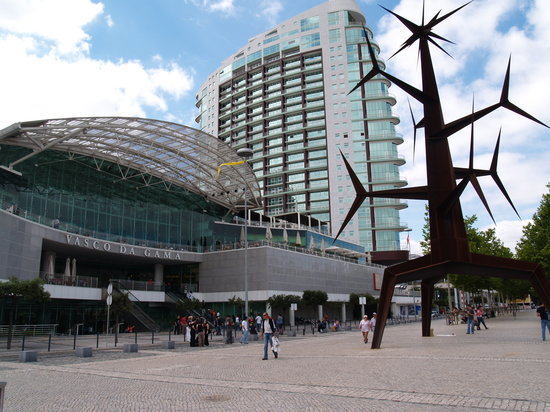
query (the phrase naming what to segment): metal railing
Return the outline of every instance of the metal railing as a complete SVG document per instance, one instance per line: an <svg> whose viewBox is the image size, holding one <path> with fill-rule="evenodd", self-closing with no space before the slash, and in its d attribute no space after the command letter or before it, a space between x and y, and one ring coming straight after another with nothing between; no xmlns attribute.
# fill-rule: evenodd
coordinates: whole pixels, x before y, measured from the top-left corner
<svg viewBox="0 0 550 412"><path fill-rule="evenodd" d="M59 324L38 324L34 325L12 325L12 335L15 336L42 336L56 333L56 329ZM0 325L0 336L3 337L8 335L9 325Z"/></svg>
<svg viewBox="0 0 550 412"><path fill-rule="evenodd" d="M140 281L128 279L110 279L110 282L115 282L122 286L126 289L130 290L145 291L164 291L165 287L162 282L146 281Z"/></svg>
<svg viewBox="0 0 550 412"><path fill-rule="evenodd" d="M46 284L81 287L96 288L98 287L98 278L94 277L86 276L74 276L63 274L42 272L38 275L44 282Z"/></svg>

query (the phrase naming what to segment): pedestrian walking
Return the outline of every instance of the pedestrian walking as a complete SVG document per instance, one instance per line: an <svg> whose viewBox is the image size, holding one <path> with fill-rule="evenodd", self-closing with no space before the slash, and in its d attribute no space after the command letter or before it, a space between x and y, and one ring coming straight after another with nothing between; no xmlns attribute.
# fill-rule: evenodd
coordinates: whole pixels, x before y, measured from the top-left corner
<svg viewBox="0 0 550 412"><path fill-rule="evenodd" d="M279 334L283 334L284 319L281 313L279 313L276 319L276 324L277 330Z"/></svg>
<svg viewBox="0 0 550 412"><path fill-rule="evenodd" d="M546 329L550 330L550 325L548 317L548 313L544 303L542 303L537 309L537 315L540 319L541 323L542 336L542 340L545 341L546 339Z"/></svg>
<svg viewBox="0 0 550 412"><path fill-rule="evenodd" d="M227 316L225 322L226 332L226 336L225 343L228 344L233 344L233 331L234 323L231 317L232 316Z"/></svg>
<svg viewBox="0 0 550 412"><path fill-rule="evenodd" d="M371 320L370 319L371 325L371 331L374 333L376 325L377 319L377 313L375 312L373 312Z"/></svg>
<svg viewBox="0 0 550 412"><path fill-rule="evenodd" d="M249 335L250 333L249 328L248 319L245 315L242 321L241 326L242 335L240 341L241 344L248 344Z"/></svg>
<svg viewBox="0 0 550 412"><path fill-rule="evenodd" d="M467 334L474 334L475 324L475 313L472 307L471 306L467 306L466 310L467 324Z"/></svg>
<svg viewBox="0 0 550 412"><path fill-rule="evenodd" d="M365 344L368 343L368 334L371 329L371 323L369 320L368 315L365 314L359 325L359 329L361 330L363 336L363 340Z"/></svg>
<svg viewBox="0 0 550 412"><path fill-rule="evenodd" d="M274 347L273 346L272 336L276 329L272 318L271 318L266 311L263 315L263 320L261 324L262 325L261 329L264 342L264 352L262 360L268 360L268 346Z"/></svg>
<svg viewBox="0 0 550 412"><path fill-rule="evenodd" d="M477 330L481 330L481 325L482 323L486 330L488 328L485 323L484 318L484 312L481 306L478 306L477 310L476 308Z"/></svg>

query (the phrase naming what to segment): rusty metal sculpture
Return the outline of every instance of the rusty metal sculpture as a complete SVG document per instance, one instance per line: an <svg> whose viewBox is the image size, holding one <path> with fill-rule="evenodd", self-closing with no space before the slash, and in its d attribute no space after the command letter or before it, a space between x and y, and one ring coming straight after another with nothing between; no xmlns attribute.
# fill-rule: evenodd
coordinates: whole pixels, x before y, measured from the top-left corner
<svg viewBox="0 0 550 412"><path fill-rule="evenodd" d="M378 311L378 321L371 348L376 349L380 346L394 290L395 284L420 280L422 304L422 336L430 336L431 308L435 283L450 273L455 273L529 280L544 302L550 305L550 286L539 264L512 259L478 254L470 252L459 198L468 183L472 184L488 212L494 218L476 177L490 175L513 208L517 212L496 172L500 138L499 132L490 170L482 170L473 168L473 123L498 108L503 107L547 127L549 127L510 102L508 96L510 73L510 60L506 73L500 101L495 104L464 117L449 123L444 122L441 103L429 47L431 43L448 54L435 40L451 42L432 31L434 27L467 5L468 3L441 17L438 12L428 23L424 24L424 12L420 26L385 8L384 9L399 19L412 33L394 55L418 41L422 80L422 91L383 71L378 64L366 31L366 37L373 67L361 80L350 93L377 75L385 77L420 102L423 106L424 118L415 124L415 141L417 128L424 128L426 157L427 186L367 192L343 155L347 169L356 191L356 197L342 225L337 238L366 198L378 197L427 200L429 212L431 253L422 257L385 268ZM469 168L454 168L448 141L449 136L472 124Z"/></svg>

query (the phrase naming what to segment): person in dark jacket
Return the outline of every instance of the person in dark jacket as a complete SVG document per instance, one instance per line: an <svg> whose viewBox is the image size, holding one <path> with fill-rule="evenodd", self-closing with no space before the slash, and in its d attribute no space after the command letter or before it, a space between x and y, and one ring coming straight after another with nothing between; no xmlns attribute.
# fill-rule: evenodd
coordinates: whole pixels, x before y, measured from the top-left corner
<svg viewBox="0 0 550 412"><path fill-rule="evenodd" d="M267 312L263 314L263 318L261 326L262 335L264 339L264 354L262 360L268 360L268 345L272 345L270 346L273 347L273 342L272 340L273 334L276 330L273 320Z"/></svg>

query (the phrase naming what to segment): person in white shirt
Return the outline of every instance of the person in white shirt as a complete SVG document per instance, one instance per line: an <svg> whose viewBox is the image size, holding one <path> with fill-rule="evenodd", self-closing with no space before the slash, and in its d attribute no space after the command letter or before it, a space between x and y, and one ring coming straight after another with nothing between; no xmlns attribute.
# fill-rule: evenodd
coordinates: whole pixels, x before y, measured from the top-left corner
<svg viewBox="0 0 550 412"><path fill-rule="evenodd" d="M249 330L248 319L245 315L241 324L242 335L240 341L241 344L248 344L248 340L250 331Z"/></svg>
<svg viewBox="0 0 550 412"><path fill-rule="evenodd" d="M368 343L368 334L371 329L371 321L369 321L368 316L366 315L365 314L359 325L359 329L361 330L363 336L363 340L365 344Z"/></svg>

